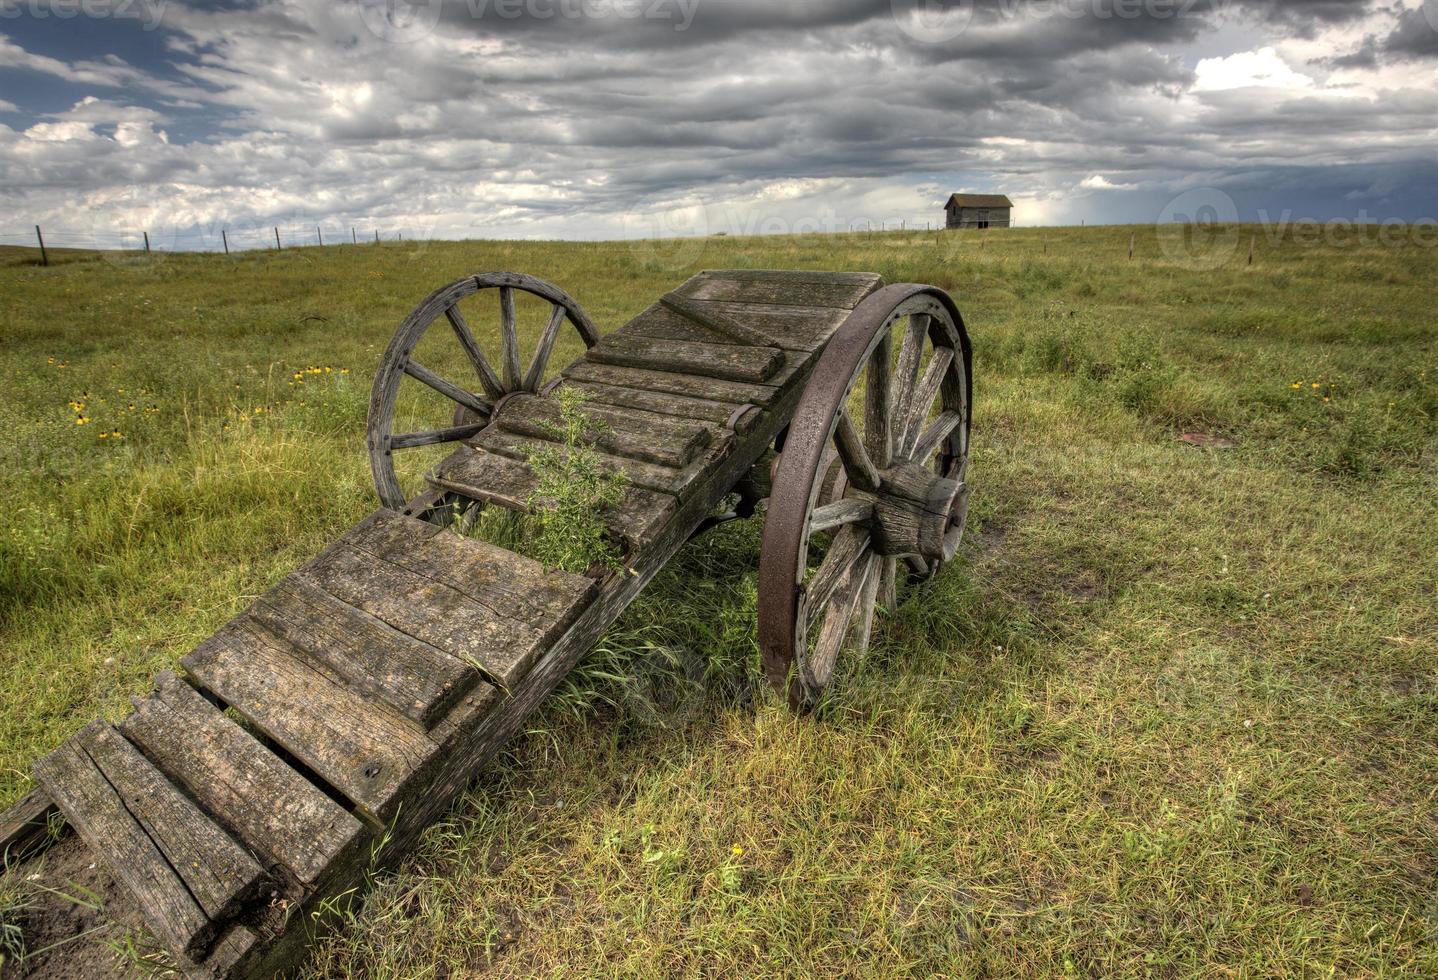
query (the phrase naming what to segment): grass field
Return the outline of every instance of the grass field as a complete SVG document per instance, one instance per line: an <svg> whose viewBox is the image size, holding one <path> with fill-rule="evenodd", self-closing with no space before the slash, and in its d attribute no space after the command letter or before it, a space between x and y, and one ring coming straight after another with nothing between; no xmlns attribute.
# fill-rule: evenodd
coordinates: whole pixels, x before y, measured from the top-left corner
<svg viewBox="0 0 1438 980"><path fill-rule="evenodd" d="M975 340L974 505L963 557L881 623L867 659L847 666L823 721L797 720L753 681L757 522L729 525L687 547L460 805L317 952L314 975L437 977L475 972L670 975L799 974L1386 976L1438 974L1438 377L1437 250L1413 239L1319 244L1244 228L1228 262L1209 272L1167 257L1153 229L1141 229L1129 261L1129 228L706 239L681 243L392 243L218 256L123 257L0 251L0 490L0 806L27 790L29 762L99 713L117 715L148 680L374 505L362 443L369 378L395 324L430 288L468 272L514 268L559 282L611 330L699 267L859 269L951 290Z"/></svg>

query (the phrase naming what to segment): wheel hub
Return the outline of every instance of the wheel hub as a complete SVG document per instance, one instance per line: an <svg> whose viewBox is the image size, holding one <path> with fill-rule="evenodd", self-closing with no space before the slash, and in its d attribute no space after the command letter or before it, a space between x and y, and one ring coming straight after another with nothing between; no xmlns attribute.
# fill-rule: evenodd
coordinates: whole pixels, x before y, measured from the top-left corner
<svg viewBox="0 0 1438 980"><path fill-rule="evenodd" d="M920 465L904 464L881 471L878 491L869 495L852 489L848 495L865 497L873 501L871 528L873 546L877 553L886 556L914 555L946 562L954 557L961 536L967 505L967 486L960 479L941 476Z"/></svg>

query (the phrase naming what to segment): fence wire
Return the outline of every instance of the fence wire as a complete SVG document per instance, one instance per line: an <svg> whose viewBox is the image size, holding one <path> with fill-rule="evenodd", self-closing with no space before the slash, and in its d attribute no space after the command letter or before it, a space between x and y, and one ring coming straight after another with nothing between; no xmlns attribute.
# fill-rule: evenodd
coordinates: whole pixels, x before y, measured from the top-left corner
<svg viewBox="0 0 1438 980"><path fill-rule="evenodd" d="M298 225L259 227L251 225L233 228L134 231L40 226L39 236L35 227L0 229L0 246L39 247L43 235L43 246L49 250L78 250L179 253L188 252L234 252L406 240L419 237L401 230L383 230L357 226Z"/></svg>

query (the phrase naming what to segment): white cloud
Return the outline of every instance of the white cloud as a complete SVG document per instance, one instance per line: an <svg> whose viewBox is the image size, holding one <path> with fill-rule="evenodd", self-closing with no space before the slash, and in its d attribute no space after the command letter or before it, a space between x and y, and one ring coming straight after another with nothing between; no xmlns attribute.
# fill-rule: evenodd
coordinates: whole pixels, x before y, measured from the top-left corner
<svg viewBox="0 0 1438 980"><path fill-rule="evenodd" d="M1270 46L1256 50L1237 53L1225 57L1207 58L1198 62L1195 71L1196 79L1193 89L1200 92L1255 87L1301 90L1312 88L1315 82L1311 77L1295 71L1282 59L1275 48Z"/></svg>
<svg viewBox="0 0 1438 980"><path fill-rule="evenodd" d="M1079 185L1082 188L1096 190L1133 190L1137 185L1130 183L1114 183L1103 175L1096 174L1085 178Z"/></svg>
<svg viewBox="0 0 1438 980"><path fill-rule="evenodd" d="M1193 70L1178 49L1200 33L1194 18L1151 23L1028 13L1011 25L976 15L973 29L949 45L920 45L897 28L882 1L811 0L798 9L760 1L705 4L688 33L666 23L473 18L455 3L433 33L401 45L372 34L355 5L316 0L258 0L244 9L199 9L171 0L163 25L170 64L137 65L112 56L68 61L36 54L0 35L0 65L78 82L93 94L67 110L0 128L0 201L6 212L54 226L81 211L115 226L265 227L286 221L413 227L448 236L595 237L652 233L652 225L745 232L936 220L946 193L961 188L1008 192L1025 224L1076 217L1085 199L1109 211L1126 195L1156 194L1184 178L1215 186L1228 176L1293 165L1296 146L1324 165L1375 167L1412 159L1438 142L1438 72L1431 63L1407 63L1401 71L1314 67L1317 54L1346 51L1379 21L1320 22L1310 31L1264 22L1219 38Z"/></svg>

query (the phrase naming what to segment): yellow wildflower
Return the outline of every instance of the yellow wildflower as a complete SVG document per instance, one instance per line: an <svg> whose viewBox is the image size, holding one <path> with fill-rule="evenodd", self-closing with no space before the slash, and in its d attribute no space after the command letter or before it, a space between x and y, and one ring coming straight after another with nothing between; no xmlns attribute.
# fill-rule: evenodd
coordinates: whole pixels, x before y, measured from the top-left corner
<svg viewBox="0 0 1438 980"><path fill-rule="evenodd" d="M738 844L734 844L731 848L731 855L735 857L743 856L744 848Z"/></svg>

